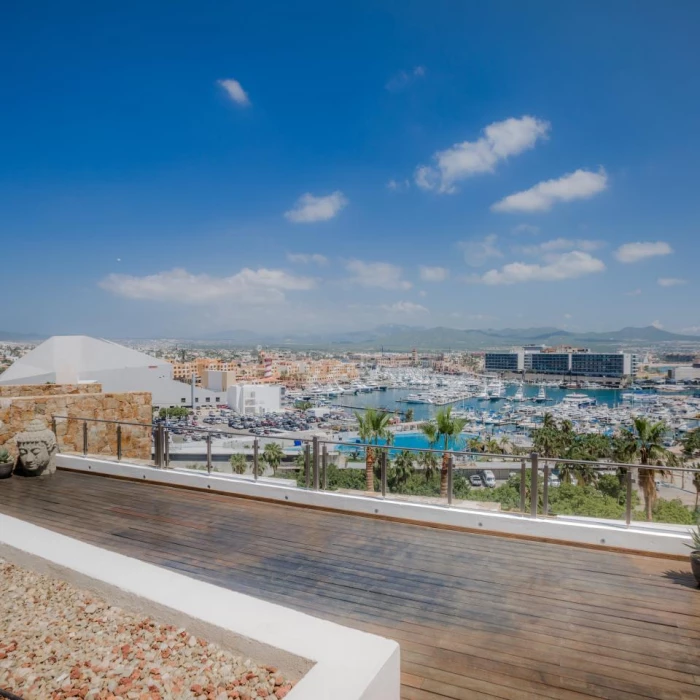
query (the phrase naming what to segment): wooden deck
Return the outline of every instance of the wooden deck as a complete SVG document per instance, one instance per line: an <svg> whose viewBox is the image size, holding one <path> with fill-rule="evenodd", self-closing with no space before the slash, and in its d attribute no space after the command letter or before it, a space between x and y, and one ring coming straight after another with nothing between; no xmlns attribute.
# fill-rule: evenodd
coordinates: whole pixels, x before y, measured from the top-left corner
<svg viewBox="0 0 700 700"><path fill-rule="evenodd" d="M403 699L414 700L509 698L515 700L543 697L565 700L593 697L615 700L700 698L700 595L686 563L421 527L74 473L60 472L49 482L15 478L0 483L0 511L72 536L188 575L397 640L401 645Z"/></svg>

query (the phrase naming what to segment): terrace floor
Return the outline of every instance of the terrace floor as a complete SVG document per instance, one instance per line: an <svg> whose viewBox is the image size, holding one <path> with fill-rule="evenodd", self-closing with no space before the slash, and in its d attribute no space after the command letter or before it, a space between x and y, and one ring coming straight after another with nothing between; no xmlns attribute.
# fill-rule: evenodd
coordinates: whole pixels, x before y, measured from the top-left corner
<svg viewBox="0 0 700 700"><path fill-rule="evenodd" d="M95 476L60 471L49 481L15 478L0 482L0 511L52 530L219 585L396 640L401 644L402 698L409 700L529 698L689 699L700 698L700 597L688 563L423 527Z"/></svg>

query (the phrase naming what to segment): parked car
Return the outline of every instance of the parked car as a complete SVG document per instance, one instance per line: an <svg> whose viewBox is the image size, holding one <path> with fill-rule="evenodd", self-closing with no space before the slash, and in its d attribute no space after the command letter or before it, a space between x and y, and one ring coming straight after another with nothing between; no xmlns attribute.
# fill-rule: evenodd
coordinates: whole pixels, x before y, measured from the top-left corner
<svg viewBox="0 0 700 700"><path fill-rule="evenodd" d="M491 470L482 470L480 473L480 477L485 486L492 488L496 488L496 481L495 476Z"/></svg>
<svg viewBox="0 0 700 700"><path fill-rule="evenodd" d="M481 476L478 474L474 474L469 477L470 484L473 486L478 487L479 487L483 486L483 482Z"/></svg>

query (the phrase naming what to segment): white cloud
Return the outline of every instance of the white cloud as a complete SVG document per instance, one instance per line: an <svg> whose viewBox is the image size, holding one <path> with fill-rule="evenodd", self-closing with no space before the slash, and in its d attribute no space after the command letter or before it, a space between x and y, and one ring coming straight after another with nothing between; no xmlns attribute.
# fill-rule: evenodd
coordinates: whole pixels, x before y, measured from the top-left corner
<svg viewBox="0 0 700 700"><path fill-rule="evenodd" d="M541 229L537 226L523 223L516 226L512 229L512 233L517 235L523 233L532 234L534 235L539 233Z"/></svg>
<svg viewBox="0 0 700 700"><path fill-rule="evenodd" d="M682 329L681 332L685 334L689 334L693 335L700 334L700 326L690 326Z"/></svg>
<svg viewBox="0 0 700 700"><path fill-rule="evenodd" d="M571 319L572 317L573 316L569 313L565 313L564 316L565 319Z"/></svg>
<svg viewBox="0 0 700 700"><path fill-rule="evenodd" d="M489 259L502 257L502 253L496 246L497 236L491 233L482 240L459 241L457 245L463 252L465 261L469 266L478 267L484 265Z"/></svg>
<svg viewBox="0 0 700 700"><path fill-rule="evenodd" d="M234 301L238 303L273 303L285 300L285 291L309 290L315 287L315 281L311 278L292 275L280 270L260 268L256 270L246 268L229 277L216 277L205 274L193 274L179 267L171 270L141 277L122 274L111 274L98 283L102 288L118 296L133 299L157 301L167 301L184 304L204 304L220 300Z"/></svg>
<svg viewBox="0 0 700 700"><path fill-rule="evenodd" d="M382 305L381 307L383 310L393 314L403 314L410 315L420 313L424 313L428 311L427 307L408 301L399 301L389 305Z"/></svg>
<svg viewBox="0 0 700 700"><path fill-rule="evenodd" d="M664 328L663 324L658 320L656 320L651 323L651 325L654 327L658 329L662 329Z"/></svg>
<svg viewBox="0 0 700 700"><path fill-rule="evenodd" d="M319 254L287 253L287 258L290 262L295 263L307 264L312 263L321 266L328 264L328 258L323 255Z"/></svg>
<svg viewBox="0 0 700 700"><path fill-rule="evenodd" d="M656 242L637 242L624 244L617 249L614 254L617 259L623 263L633 263L647 258L671 254L673 251L671 247L668 243L661 241Z"/></svg>
<svg viewBox="0 0 700 700"><path fill-rule="evenodd" d="M423 281L430 282L441 282L446 280L449 276L449 270L443 267L420 266L420 277Z"/></svg>
<svg viewBox="0 0 700 700"><path fill-rule="evenodd" d="M587 171L580 169L556 179L541 182L527 190L512 194L492 205L492 211L505 212L512 212L519 211L524 212L547 211L558 201L570 201L578 199L587 199L605 190L607 186L607 175L602 167L598 173Z"/></svg>
<svg viewBox="0 0 700 700"><path fill-rule="evenodd" d="M310 223L329 220L335 217L348 203L346 197L340 191L336 191L329 195L316 197L310 193L306 193L298 199L293 209L285 212L284 216L289 220L296 223Z"/></svg>
<svg viewBox="0 0 700 700"><path fill-rule="evenodd" d="M687 284L687 280L679 278L658 278L657 282L659 286L665 287L669 287L683 285Z"/></svg>
<svg viewBox="0 0 700 700"><path fill-rule="evenodd" d="M392 191L398 192L402 192L410 189L410 182L407 180L400 180L390 179L387 183L386 188Z"/></svg>
<svg viewBox="0 0 700 700"><path fill-rule="evenodd" d="M346 265L346 269L353 275L347 280L352 284L367 287L374 287L393 290L398 289L402 289L406 290L411 288L411 283L402 279L402 269L395 265L389 263L379 262L366 262L358 260L350 260Z"/></svg>
<svg viewBox="0 0 700 700"><path fill-rule="evenodd" d="M402 70L390 78L384 87L390 92L399 92L406 88L418 79L425 77L426 73L426 68L421 65L414 67L411 71Z"/></svg>
<svg viewBox="0 0 700 700"><path fill-rule="evenodd" d="M637 296L642 294L642 290L638 288L637 289L631 290L625 293L625 295L630 296Z"/></svg>
<svg viewBox="0 0 700 700"><path fill-rule="evenodd" d="M233 79L218 80L217 82L226 92L231 99L240 106L249 106L251 103L247 94L238 81Z"/></svg>
<svg viewBox="0 0 700 700"><path fill-rule="evenodd" d="M516 248L517 251L527 255L542 255L554 252L573 250L580 250L590 252L603 247L604 243L600 241L585 239L575 239L557 238L536 245L526 246L521 246Z"/></svg>
<svg viewBox="0 0 700 700"><path fill-rule="evenodd" d="M573 251L563 254L549 257L547 264L529 264L521 262L515 262L504 265L501 269L493 269L471 280L489 285L507 285L526 282L559 281L577 278L589 274L601 272L605 269L604 263L588 253L580 251Z"/></svg>
<svg viewBox="0 0 700 700"><path fill-rule="evenodd" d="M484 128L484 135L474 142L467 141L455 144L446 150L437 152L432 156L436 166L418 166L414 175L415 183L423 189L435 190L441 193L454 193L456 189L455 184L461 180L477 174L493 172L498 162L532 148L539 139L546 138L550 128L549 123L530 116L524 116L520 118L510 118L501 122L495 122Z"/></svg>

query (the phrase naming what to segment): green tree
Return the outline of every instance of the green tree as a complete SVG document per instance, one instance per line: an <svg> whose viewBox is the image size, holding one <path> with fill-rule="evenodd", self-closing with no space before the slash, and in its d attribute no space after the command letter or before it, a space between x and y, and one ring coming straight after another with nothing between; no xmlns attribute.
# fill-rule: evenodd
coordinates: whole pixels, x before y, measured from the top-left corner
<svg viewBox="0 0 700 700"><path fill-rule="evenodd" d="M639 484L643 494L645 503L645 512L647 521L651 521L653 517L653 511L657 496L655 480L657 473L662 475L666 472L660 468L669 460L669 453L663 445L663 438L667 428L663 422L654 423L643 417L636 417L634 421L632 435L634 442L630 444L629 451L632 461L641 465L638 471Z"/></svg>
<svg viewBox="0 0 700 700"><path fill-rule="evenodd" d="M414 419L414 409L410 408L409 408L405 410L404 415L404 421L407 422L412 422Z"/></svg>
<svg viewBox="0 0 700 700"><path fill-rule="evenodd" d="M422 468L424 473L425 481L430 482L437 469L438 464L438 460L435 452L424 451L426 452L419 452L417 458L418 463Z"/></svg>
<svg viewBox="0 0 700 700"><path fill-rule="evenodd" d="M436 445L442 442L443 456L440 477L440 496L447 497L447 486L450 454L449 456L450 442L454 448L467 421L467 419L452 417L452 407L450 406L438 410L433 420L420 427L431 445Z"/></svg>
<svg viewBox="0 0 700 700"><path fill-rule="evenodd" d="M276 473L284 456L284 451L278 443L271 442L271 443L266 444L262 454L262 460L271 467L274 476Z"/></svg>
<svg viewBox="0 0 700 700"><path fill-rule="evenodd" d="M355 412L355 416L358 423L358 435L361 441L368 444L365 451L365 465L366 491L374 491L374 467L376 459L376 446L381 438L386 440L390 436L390 432L388 428L390 417L388 413L372 409L368 409L362 414Z"/></svg>
<svg viewBox="0 0 700 700"><path fill-rule="evenodd" d="M245 455L236 453L238 454L232 454L229 461L231 465L233 473L241 475L244 474L247 468L247 463Z"/></svg>
<svg viewBox="0 0 700 700"><path fill-rule="evenodd" d="M294 405L296 409L303 411L307 410L313 407L313 405L311 401L305 400L299 400L301 401L296 401Z"/></svg>
<svg viewBox="0 0 700 700"><path fill-rule="evenodd" d="M414 464L415 458L413 453L409 450L403 450L395 457L394 461L391 484L392 489L401 489L407 483L414 472Z"/></svg>
<svg viewBox="0 0 700 700"><path fill-rule="evenodd" d="M556 429L556 422L553 414L549 412L546 412L543 414L542 425L543 428L549 428Z"/></svg>

